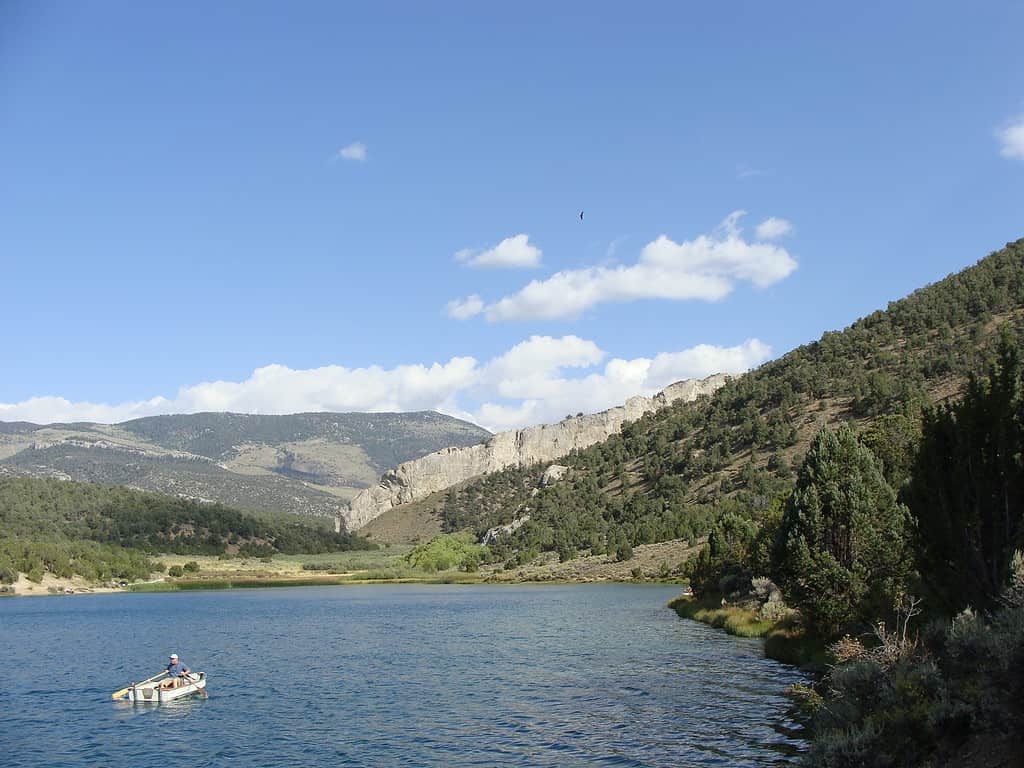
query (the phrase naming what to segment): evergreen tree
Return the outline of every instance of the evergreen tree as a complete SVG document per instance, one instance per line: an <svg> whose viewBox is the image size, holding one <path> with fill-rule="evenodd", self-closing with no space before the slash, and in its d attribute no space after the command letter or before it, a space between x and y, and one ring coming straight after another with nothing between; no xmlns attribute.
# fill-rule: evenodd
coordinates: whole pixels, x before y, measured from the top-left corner
<svg viewBox="0 0 1024 768"><path fill-rule="evenodd" d="M626 537L622 532L617 532L609 544L609 550L614 552L616 561L622 562L632 559L633 555L633 549Z"/></svg>
<svg viewBox="0 0 1024 768"><path fill-rule="evenodd" d="M836 433L824 427L814 439L798 475L797 485L787 504L775 546L775 576L790 600L820 634L831 637L850 624L871 621L887 612L908 570L906 556L909 515L881 474L871 451L859 442L851 429L843 424Z"/></svg>
<svg viewBox="0 0 1024 768"><path fill-rule="evenodd" d="M1022 368L1018 345L1009 330L1004 328L995 361L985 379L972 379L962 400L925 412L923 434L905 498L918 524L921 574L934 598L952 614L969 605L977 609L990 609L1007 583L1014 550L1024 545L1024 399L1022 395Z"/></svg>
<svg viewBox="0 0 1024 768"><path fill-rule="evenodd" d="M921 409L912 404L905 412L890 414L878 418L860 438L872 450L887 482L898 491L909 478L920 438L921 426Z"/></svg>
<svg viewBox="0 0 1024 768"><path fill-rule="evenodd" d="M745 577L749 586L749 549L756 539L758 527L755 522L733 510L726 510L710 531L707 544L702 549L692 569L692 582L699 592L706 593L721 590L728 592L735 586L734 582Z"/></svg>

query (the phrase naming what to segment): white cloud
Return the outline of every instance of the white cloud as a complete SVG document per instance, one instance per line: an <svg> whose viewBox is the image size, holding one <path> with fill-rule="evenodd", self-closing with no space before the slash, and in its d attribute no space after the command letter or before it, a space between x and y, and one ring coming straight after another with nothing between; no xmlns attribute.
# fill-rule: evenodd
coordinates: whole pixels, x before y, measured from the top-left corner
<svg viewBox="0 0 1024 768"><path fill-rule="evenodd" d="M527 340L516 344L507 352L495 358L488 364L488 368L504 377L521 373L546 373L562 367L585 368L598 364L606 354L592 341L573 335L558 338L534 335Z"/></svg>
<svg viewBox="0 0 1024 768"><path fill-rule="evenodd" d="M446 314L451 318L459 320L465 320L480 313L483 309L484 304L481 298L477 295L473 294L464 299L456 299L448 302L446 306Z"/></svg>
<svg viewBox="0 0 1024 768"><path fill-rule="evenodd" d="M742 372L768 359L772 348L757 339L750 339L742 344L728 348L702 344L680 352L658 354L651 362L646 375L652 382L658 382L657 386L663 386L685 378L704 378L717 372Z"/></svg>
<svg viewBox="0 0 1024 768"><path fill-rule="evenodd" d="M1004 157L1024 160L1024 115L1019 115L1007 122L1004 126L996 132L1001 145L1000 154Z"/></svg>
<svg viewBox="0 0 1024 768"><path fill-rule="evenodd" d="M788 234L792 231L792 225L788 220L775 217L769 217L756 226L755 232L756 237L762 240L770 240L778 238Z"/></svg>
<svg viewBox="0 0 1024 768"><path fill-rule="evenodd" d="M676 381L689 378L703 378L717 372L741 373L765 361L772 350L760 340L752 339L733 347L702 345L677 352L659 354L655 358L609 359L602 368L596 368L606 355L591 342L575 337L534 337L483 367L477 388L481 401L470 413L471 419L493 430L498 430L558 421L568 414L596 412L622 403L630 397L640 394L651 395ZM582 369L582 375L568 376L565 371L570 368ZM564 358L549 353L559 347Z"/></svg>
<svg viewBox="0 0 1024 768"><path fill-rule="evenodd" d="M350 144L340 149L336 155L336 159L364 162L368 157L368 151L365 144L357 141Z"/></svg>
<svg viewBox="0 0 1024 768"><path fill-rule="evenodd" d="M496 246L476 254L470 249L462 249L455 254L455 258L471 267L488 268L529 268L539 266L542 254L541 250L529 242L528 234L518 234L503 240Z"/></svg>
<svg viewBox="0 0 1024 768"><path fill-rule="evenodd" d="M701 300L712 301L722 299L732 291L738 281L747 281L760 289L781 280L797 268L797 263L784 248L767 242L749 242L743 239L737 223L745 212L737 211L729 215L711 235L702 235L692 240L678 243L663 235L644 247L636 264L613 267L598 266L559 272L546 279L532 281L518 292L486 306L484 313L489 321L574 318L593 306L607 302L622 302L643 299Z"/></svg>
<svg viewBox="0 0 1024 768"><path fill-rule="evenodd" d="M470 419L495 431L558 420L569 413L598 411L616 405L637 394L652 394L679 379L701 377L717 372L740 373L766 360L772 350L755 338L733 347L701 345L686 350L659 354L653 358L609 359L595 342L575 336L532 336L482 365L472 356L453 357L444 363L401 365L388 369L377 366L350 368L334 365L300 371L276 364L256 369L247 380L206 382L182 388L174 398L159 397L116 404L76 403L60 397L38 397L12 404L0 404L0 420L42 423L88 421L111 423L155 414L215 411L274 414L325 411L407 411L432 409Z"/></svg>
<svg viewBox="0 0 1024 768"><path fill-rule="evenodd" d="M202 383L179 391L175 404L181 412L224 411L271 413L293 413L309 411L365 411L420 410L433 408L451 393L470 385L477 373L477 361L471 357L453 357L446 363L402 365L389 369L373 366L351 369L335 365L312 369L296 370L276 364L257 369L247 381Z"/></svg>
<svg viewBox="0 0 1024 768"><path fill-rule="evenodd" d="M590 368L603 360L606 353L593 342L572 335L559 338L544 336L535 336L514 346L507 352L491 360L483 370L478 388L483 390L485 394L493 393L506 398L542 398L552 394L553 374L565 368Z"/></svg>
<svg viewBox="0 0 1024 768"><path fill-rule="evenodd" d="M131 401L113 405L84 402L73 402L59 396L38 396L13 404L0 403L0 421L25 421L44 424L82 421L104 423L113 423L156 414L173 412L174 402L163 397L140 401Z"/></svg>

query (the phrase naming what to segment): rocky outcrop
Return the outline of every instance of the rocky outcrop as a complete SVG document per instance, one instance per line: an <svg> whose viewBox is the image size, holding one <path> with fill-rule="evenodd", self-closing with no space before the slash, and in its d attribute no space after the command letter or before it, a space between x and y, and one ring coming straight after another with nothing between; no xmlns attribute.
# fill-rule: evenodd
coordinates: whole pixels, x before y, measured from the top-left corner
<svg viewBox="0 0 1024 768"><path fill-rule="evenodd" d="M480 543L484 545L489 545L499 538L515 531L531 519L530 514L526 513L507 524L494 527L488 530L481 539Z"/></svg>
<svg viewBox="0 0 1024 768"><path fill-rule="evenodd" d="M564 478L569 469L566 465L552 464L546 468L538 484L543 487L556 483Z"/></svg>
<svg viewBox="0 0 1024 768"><path fill-rule="evenodd" d="M712 393L725 383L727 375L717 374L702 380L688 380L675 383L652 397L638 396L630 399L623 405L599 413L568 418L556 424L536 426L497 434L485 443L459 448L446 448L400 465L384 473L377 485L362 490L341 514L347 530L355 531L393 507L419 500L465 480L512 466L522 466L556 459L599 442L620 431L623 424L678 401L692 401L699 396Z"/></svg>

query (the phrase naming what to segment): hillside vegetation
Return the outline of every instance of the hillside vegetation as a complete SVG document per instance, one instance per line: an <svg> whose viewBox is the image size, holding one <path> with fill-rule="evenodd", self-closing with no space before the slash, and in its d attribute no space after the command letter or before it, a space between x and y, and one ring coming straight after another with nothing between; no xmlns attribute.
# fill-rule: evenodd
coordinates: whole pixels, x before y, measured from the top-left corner
<svg viewBox="0 0 1024 768"><path fill-rule="evenodd" d="M362 538L303 522L289 515L251 515L217 504L209 504L121 488L52 480L16 477L0 479L0 581L11 583L20 571L36 581L46 571L62 578L77 574L91 579L144 578L154 567L147 557L162 553L193 554L239 554L253 556L344 551L374 547Z"/></svg>
<svg viewBox="0 0 1024 768"><path fill-rule="evenodd" d="M446 531L473 530L478 534L527 513L531 520L490 547L497 557L527 557L538 551L557 551L566 559L583 550L598 552L677 538L695 539L710 532L713 523L731 514L756 525L791 488L810 442L822 426L849 422L877 452L887 481L898 486L909 470L907 447L914 442L922 406L962 391L970 375L982 370L993 349L1001 322L1020 328L1024 319L1024 241L1017 241L964 270L865 317L843 331L826 333L819 339L728 383L708 399L672 405L625 426L620 434L559 461L571 467L567 482L536 490L542 467L513 469L474 481L448 494L440 510Z"/></svg>
<svg viewBox="0 0 1024 768"><path fill-rule="evenodd" d="M706 591L728 582L735 589L755 571L768 574L780 584L806 634L829 642L833 663L818 687L797 692L813 712L814 743L805 765L859 768L866 766L1017 765L1024 750L1024 554L1024 376L1019 337L1004 326L995 358L982 376L972 377L964 396L924 411L918 445L910 453L910 471L898 494L889 486L872 451L845 426L835 433L825 427L812 444L778 522L766 521L757 537L773 542L770 557L764 562L742 538L722 539L702 551L697 570Z"/></svg>

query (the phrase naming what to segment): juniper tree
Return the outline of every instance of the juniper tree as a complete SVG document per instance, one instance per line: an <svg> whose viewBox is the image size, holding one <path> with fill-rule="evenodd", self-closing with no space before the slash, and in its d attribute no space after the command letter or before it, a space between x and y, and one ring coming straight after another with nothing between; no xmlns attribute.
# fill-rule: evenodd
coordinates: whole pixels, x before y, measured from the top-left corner
<svg viewBox="0 0 1024 768"><path fill-rule="evenodd" d="M824 427L815 438L800 469L795 490L787 502L774 551L775 577L787 596L819 633L831 637L850 624L871 622L886 613L907 572L908 510L897 502L895 491L886 483L871 451L859 441L851 429L843 424L836 433Z"/></svg>

